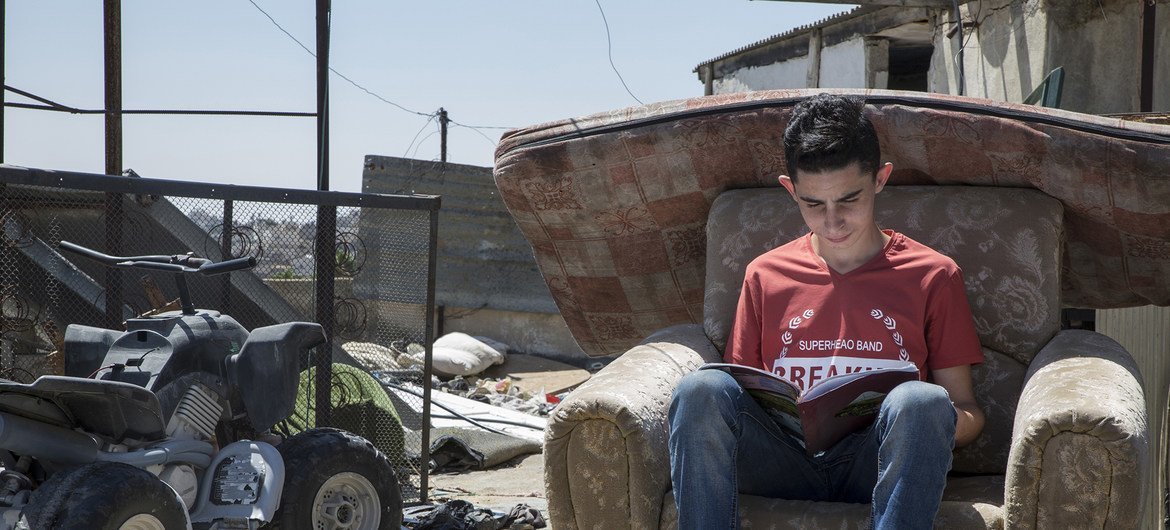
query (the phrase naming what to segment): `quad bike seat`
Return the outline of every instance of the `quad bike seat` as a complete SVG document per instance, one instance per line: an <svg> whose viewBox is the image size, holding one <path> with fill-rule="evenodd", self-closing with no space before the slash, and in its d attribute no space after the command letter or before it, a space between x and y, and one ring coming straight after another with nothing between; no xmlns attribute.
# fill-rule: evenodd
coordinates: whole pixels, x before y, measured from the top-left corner
<svg viewBox="0 0 1170 530"><path fill-rule="evenodd" d="M69 429L78 428L99 435L117 443L127 439L145 442L163 439L165 427L159 402L155 394L142 387L122 382L58 376L42 376L29 385L0 380L0 411Z"/></svg>

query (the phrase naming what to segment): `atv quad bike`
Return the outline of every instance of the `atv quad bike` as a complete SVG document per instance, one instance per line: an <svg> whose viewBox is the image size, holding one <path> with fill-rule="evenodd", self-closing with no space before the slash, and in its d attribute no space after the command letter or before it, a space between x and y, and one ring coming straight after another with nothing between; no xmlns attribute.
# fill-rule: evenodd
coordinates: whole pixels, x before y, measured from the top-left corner
<svg viewBox="0 0 1170 530"><path fill-rule="evenodd" d="M63 241L61 248L115 267L174 272L182 309L151 317L128 319L125 332L75 325L67 326L64 354L66 376L44 376L29 385L0 380L0 528L132 530L254 528L380 530L401 528L402 502L398 482L387 458L365 439L337 429L312 429L283 440L270 429L292 411L300 373L310 349L326 341L320 324L297 322L257 328L249 332L227 314L194 308L185 278L189 274L216 275L253 267L255 259L241 258L217 263L188 255L114 257Z"/></svg>

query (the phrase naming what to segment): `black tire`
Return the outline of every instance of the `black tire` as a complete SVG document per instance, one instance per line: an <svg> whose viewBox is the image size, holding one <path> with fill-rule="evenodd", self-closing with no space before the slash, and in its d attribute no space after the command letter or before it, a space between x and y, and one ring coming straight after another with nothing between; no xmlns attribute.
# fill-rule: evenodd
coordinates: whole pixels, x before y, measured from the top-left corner
<svg viewBox="0 0 1170 530"><path fill-rule="evenodd" d="M333 504L338 518L354 521L348 528L359 530L400 530L402 520L402 500L399 484L389 460L371 443L363 438L338 429L318 428L302 432L281 443L278 448L284 460L285 478L280 506L270 527L288 530L329 529L337 525L320 515L323 507L317 504ZM380 518L375 526L366 513L375 509Z"/></svg>
<svg viewBox="0 0 1170 530"><path fill-rule="evenodd" d="M188 528L186 508L172 488L148 472L123 463L99 462L80 467L74 470L58 472L34 491L22 516L26 518L32 530L118 530L129 520L138 516L154 519L167 530L182 530Z"/></svg>

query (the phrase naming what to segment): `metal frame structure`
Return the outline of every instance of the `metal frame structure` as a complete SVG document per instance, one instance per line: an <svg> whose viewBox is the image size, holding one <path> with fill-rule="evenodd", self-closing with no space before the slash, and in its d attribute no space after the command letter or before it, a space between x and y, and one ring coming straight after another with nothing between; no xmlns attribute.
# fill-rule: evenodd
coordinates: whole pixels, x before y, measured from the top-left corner
<svg viewBox="0 0 1170 530"><path fill-rule="evenodd" d="M250 186L212 184L25 168L0 164L0 196L6 188L24 186L59 189L63 192L89 191L106 194L106 231L120 232L116 237L105 236L106 243L122 240L121 229L122 221L110 216L110 204L122 208L124 196L158 196L223 201L223 227L218 234L223 255L229 255L232 245L232 227L237 203L266 203L317 206L317 217L315 257L315 267L316 319L325 329L327 341L317 352L332 352L337 322L334 303L320 303L321 300L334 300L335 234L338 207L424 212L429 218L427 240L424 348L426 361L422 373L422 420L419 475L421 503L427 499L428 476L426 463L429 459L430 391L432 348L434 337L435 284L436 274L439 197L432 195L393 195L285 189ZM330 425L332 381L332 356L317 354L314 362L316 377L314 404L317 426ZM105 293L107 326L120 327L124 316L121 302L114 299L111 287L121 288L120 284L111 285L106 277ZM102 249L116 256L124 252L118 245ZM227 300L229 289L225 281L222 296Z"/></svg>

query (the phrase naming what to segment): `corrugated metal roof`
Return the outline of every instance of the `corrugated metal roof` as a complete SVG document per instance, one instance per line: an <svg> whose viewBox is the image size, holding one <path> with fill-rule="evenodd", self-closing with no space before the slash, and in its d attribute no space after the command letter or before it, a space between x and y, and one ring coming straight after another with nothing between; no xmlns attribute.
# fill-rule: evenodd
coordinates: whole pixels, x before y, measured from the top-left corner
<svg viewBox="0 0 1170 530"><path fill-rule="evenodd" d="M803 25L745 46L700 63L692 71L696 73L705 65L737 55L750 50L806 33L812 30L853 18L883 8L879 6L866 6L862 5L841 13L827 17L814 23Z"/></svg>

